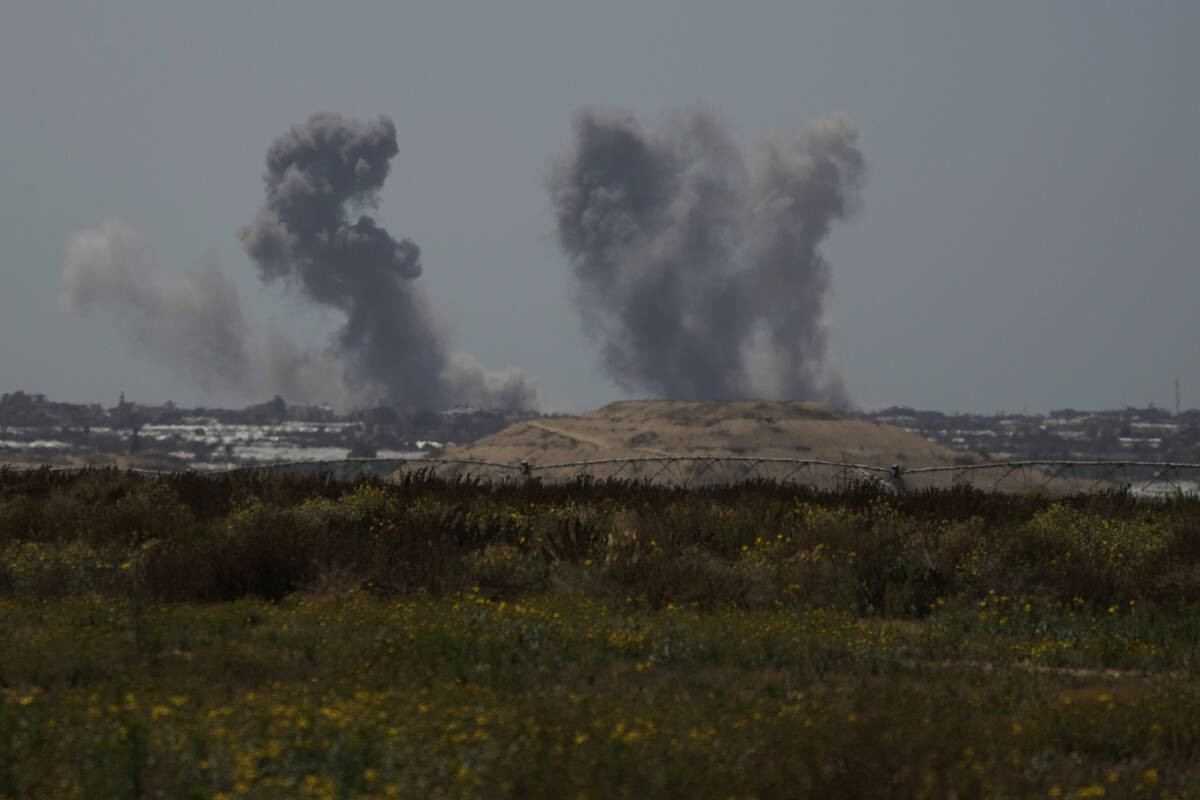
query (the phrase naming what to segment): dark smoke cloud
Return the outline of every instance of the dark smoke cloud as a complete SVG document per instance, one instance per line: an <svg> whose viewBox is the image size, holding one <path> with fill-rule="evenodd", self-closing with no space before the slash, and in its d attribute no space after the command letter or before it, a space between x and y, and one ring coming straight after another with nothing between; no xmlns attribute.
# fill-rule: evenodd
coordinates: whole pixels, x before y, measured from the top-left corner
<svg viewBox="0 0 1200 800"><path fill-rule="evenodd" d="M603 368L623 388L675 399L723 399L749 397L810 400L843 407L849 403L840 374L828 351L824 305L830 286L830 267L817 250L833 222L849 215L856 205L865 168L853 123L841 114L809 127L794 139L764 138L751 154L749 165L715 116L699 109L671 116L657 129L647 131L630 114L586 111L575 116L575 146L553 163L547 183L556 215L558 240L569 259L578 282L577 303L586 331L598 341Z"/></svg>
<svg viewBox="0 0 1200 800"><path fill-rule="evenodd" d="M392 157L398 153L395 125L388 117L365 123L321 112L274 141L268 151L264 179L268 199L253 223L238 234L248 255L254 260L264 281L284 280L313 302L342 310L348 319L338 335L335 350L349 366L350 381L362 391L383 391L391 402L403 405L439 408L467 403L490 407L532 407L535 403L535 386L518 371L493 376L472 360L448 355L444 336L416 279L422 271L419 247L408 239L397 240L365 214L353 220L349 212L375 209Z"/></svg>
<svg viewBox="0 0 1200 800"><path fill-rule="evenodd" d="M244 400L279 394L292 403L329 402L339 407L385 400L401 405L436 408L468 405L485 408L536 408L536 384L517 368L491 373L469 356L448 353L443 332L416 280L421 273L420 249L409 240L396 240L365 214L351 221L349 211L373 208L397 149L395 125L385 117L371 124L320 113L275 141L267 153L267 204L239 235L264 281L283 281L312 302L342 310L347 320L330 346L321 352L300 348L277 332L255 330L247 323L234 283L211 263L175 277L152 264L144 238L130 225L117 219L70 234L66 249L61 300L65 309L82 312L107 311L141 351L167 364L196 383L207 395L219 392Z"/></svg>

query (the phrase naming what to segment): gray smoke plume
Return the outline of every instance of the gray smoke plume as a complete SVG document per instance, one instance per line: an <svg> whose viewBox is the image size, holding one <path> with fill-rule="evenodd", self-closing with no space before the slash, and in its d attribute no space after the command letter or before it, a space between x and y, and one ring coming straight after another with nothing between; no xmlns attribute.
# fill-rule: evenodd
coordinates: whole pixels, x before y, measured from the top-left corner
<svg viewBox="0 0 1200 800"><path fill-rule="evenodd" d="M439 408L469 403L487 407L531 407L535 402L535 386L520 373L492 376L473 360L449 357L444 336L416 279L422 272L419 247L407 239L397 241L366 214L352 220L349 212L375 208L393 156L398 152L395 125L385 116L371 123L320 112L274 141L268 150L265 177L267 201L252 225L240 231L241 242L265 281L285 280L313 302L338 308L348 317L334 348L347 364L352 384L382 390L392 402L402 405Z"/></svg>
<svg viewBox="0 0 1200 800"><path fill-rule="evenodd" d="M253 400L279 393L296 403L329 402L343 407L351 401L336 363L326 354L301 351L277 334L270 335L264 346L254 346L255 335L246 321L235 284L212 263L205 263L181 275L168 277L152 263L145 239L131 225L113 217L96 227L72 232L67 241L60 302L66 310L84 313L107 312L141 352L168 365L195 384L207 395L232 393L239 400Z"/></svg>
<svg viewBox="0 0 1200 800"><path fill-rule="evenodd" d="M325 352L300 349L276 332L254 331L246 322L234 283L210 263L179 277L166 278L151 264L144 240L133 227L117 219L71 234L67 243L61 300L65 309L78 311L107 310L140 350L167 363L197 384L206 394L221 390L244 399L280 394L293 403L328 402L343 408L354 402L378 402L381 396L398 405L435 408L468 405L484 408L536 408L536 384L517 368L491 373L470 356L448 355L444 335L415 279L421 274L420 249L409 240L396 241L367 215L351 222L348 211L373 208L397 149L395 127L387 117L365 124L331 114L318 114L274 142L267 154L267 202L252 225L239 232L244 248L257 265L263 281L283 280L313 302L342 310L347 321Z"/></svg>
<svg viewBox="0 0 1200 800"><path fill-rule="evenodd" d="M250 373L250 359L244 345L246 328L236 290L226 276L210 264L172 281L159 280L151 267L144 241L135 229L114 217L95 228L72 232L67 243L63 276L64 288L60 300L66 309L88 312L98 308L107 309L142 351L172 364L193 379L206 392L243 384Z"/></svg>
<svg viewBox="0 0 1200 800"><path fill-rule="evenodd" d="M701 109L676 114L648 132L629 114L585 110L574 117L575 146L553 163L547 182L556 216L558 238L578 281L577 303L586 332L598 341L603 368L622 388L674 399L724 399L748 397L807 400L845 407L849 402L839 371L829 355L824 304L830 287L830 267L817 250L833 222L849 215L856 206L865 167L853 123L841 114L809 127L793 140L765 137L752 152L749 165L715 116Z"/></svg>

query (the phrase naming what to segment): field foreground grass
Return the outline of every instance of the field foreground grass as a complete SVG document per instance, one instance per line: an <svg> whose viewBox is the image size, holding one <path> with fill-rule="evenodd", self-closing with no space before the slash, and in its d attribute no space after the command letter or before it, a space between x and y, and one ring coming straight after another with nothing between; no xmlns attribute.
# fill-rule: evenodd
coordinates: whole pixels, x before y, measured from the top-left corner
<svg viewBox="0 0 1200 800"><path fill-rule="evenodd" d="M888 497L864 486L834 495L760 483L693 492L623 484L498 487L414 478L396 486L246 476L143 478L107 470L76 475L0 473L0 796L7 797L976 797L1168 797L1200 794L1200 542L1200 501L1146 504L1118 494L1058 501L957 490Z"/></svg>

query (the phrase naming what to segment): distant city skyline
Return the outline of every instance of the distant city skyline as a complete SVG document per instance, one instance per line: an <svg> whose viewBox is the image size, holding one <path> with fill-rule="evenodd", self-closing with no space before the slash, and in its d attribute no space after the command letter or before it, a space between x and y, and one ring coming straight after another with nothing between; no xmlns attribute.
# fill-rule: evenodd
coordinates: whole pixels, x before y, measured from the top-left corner
<svg viewBox="0 0 1200 800"><path fill-rule="evenodd" d="M298 302L294 287L264 283L238 237L264 204L264 155L275 138L323 110L366 122L384 115L395 121L397 152L371 215L380 226L420 247L420 289L464 375L494 374L512 365L536 380L542 410L581 412L630 395L607 378L601 352L580 321L578 278L559 245L548 174L573 141L572 120L584 109L629 114L650 130L672 113L707 108L744 153L768 135L784 142L839 112L852 120L866 165L857 212L832 226L816 248L828 265L830 294L823 304L829 357L854 405L981 413L1174 406L1177 377L1183 408L1200 406L1200 349L1193 344L1199 283L1200 109L1194 99L1200 5L1096 2L973 4L919 0L909 4L765 1L740 8L717 2L615 2L588 8L528 0L492 7L455 3L262 4L222 2L185 7L127 0L100 5L15 0L0 31L0 95L6 120L0 179L0 392L44 393L53 400L113 404L120 392L148 402L231 407L271 399L260 391L223 389L162 357L170 336L131 341L120 317L61 305L71 235L119 220L142 237L141 268L163 287L200 269L240 297L246 337L322 356L347 319L342 310ZM304 373L306 387L329 382L322 363Z"/></svg>

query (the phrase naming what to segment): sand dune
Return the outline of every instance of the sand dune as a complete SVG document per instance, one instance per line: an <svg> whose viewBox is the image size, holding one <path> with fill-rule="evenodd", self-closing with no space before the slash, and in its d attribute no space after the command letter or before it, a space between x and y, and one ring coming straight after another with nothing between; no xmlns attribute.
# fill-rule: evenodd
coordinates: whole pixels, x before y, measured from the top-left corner
<svg viewBox="0 0 1200 800"><path fill-rule="evenodd" d="M525 461L538 465L593 459L651 456L749 456L767 458L804 458L874 465L928 466L972 463L983 460L977 455L950 450L893 426L871 422L846 419L818 405L796 402L739 401L715 402L665 401L629 401L612 403L582 417L550 418L516 424L467 446L447 449L446 458L469 458L510 463Z"/></svg>

